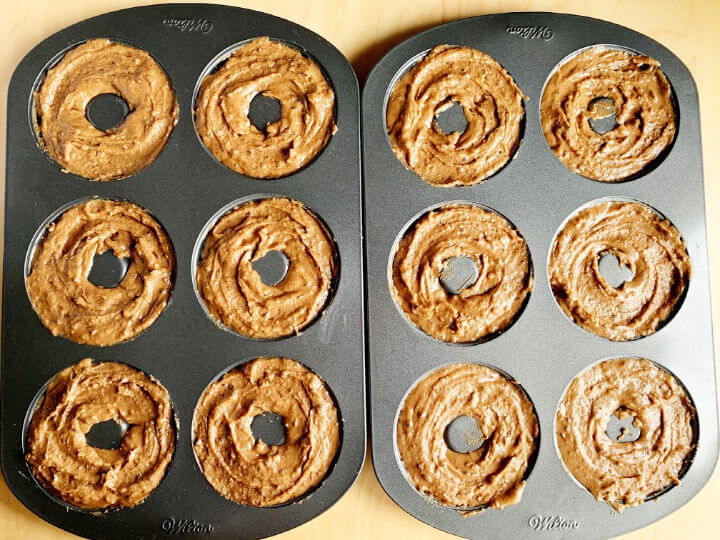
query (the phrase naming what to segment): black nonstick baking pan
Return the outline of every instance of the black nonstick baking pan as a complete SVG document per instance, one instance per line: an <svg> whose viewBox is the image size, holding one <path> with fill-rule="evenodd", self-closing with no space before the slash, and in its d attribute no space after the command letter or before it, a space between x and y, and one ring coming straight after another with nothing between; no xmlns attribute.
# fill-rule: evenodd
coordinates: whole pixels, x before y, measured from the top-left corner
<svg viewBox="0 0 720 540"><path fill-rule="evenodd" d="M26 55L14 72L9 86L8 109L0 435L3 476L16 498L47 522L79 535L98 538L157 537L178 535L248 538L270 536L300 525L328 509L349 489L362 467L365 452L364 339L362 275L359 92L356 77L348 61L329 42L297 24L258 12L224 6L200 4L172 4L129 9L99 16L73 25L44 40ZM157 378L169 391L178 425L176 451L165 478L145 502L133 508L97 513L68 508L46 493L33 478L23 455L24 425L36 396L54 375L84 358L127 363ZM90 197L123 198L146 208L165 228L174 246L177 262L176 278L170 304L150 328L132 341L102 348L80 345L46 331L27 298L24 281L24 263L37 231L69 203ZM192 414L204 389L217 375L244 360L279 355L297 360L322 377L335 399L341 420L341 443L335 462L322 483L298 501L267 509L243 506L222 498L206 481L194 458L191 436ZM299 335L271 341L247 339L219 328L206 314L193 289L193 249L206 224L227 204L267 194L300 200L325 222L338 247L340 270L335 292L324 313ZM45 72L67 49L93 38L108 38L132 45L149 52L168 74L179 103L179 120L164 151L147 168L129 178L107 182L94 182L62 172L37 144L32 125L33 91ZM277 180L256 180L236 173L216 161L201 143L194 128L192 112L194 95L200 79L241 43L263 35L293 46L319 64L335 92L337 132L315 160L297 173Z"/></svg>
<svg viewBox="0 0 720 540"><path fill-rule="evenodd" d="M372 453L376 475L388 495L409 514L444 531L471 538L545 537L606 538L646 526L682 506L702 488L714 468L718 452L718 430L702 162L697 92L691 73L673 53L650 38L616 24L578 16L547 13L510 13L470 18L436 27L408 39L389 52L372 70L363 93L363 146L368 315L368 357ZM435 503L418 493L406 478L395 444L395 423L403 399L411 386L427 372L454 362L481 363L495 367L518 381L534 404L540 423L539 449L520 503L500 510L490 509L468 515ZM585 368L601 359L638 356L652 360L677 376L695 402L699 426L696 454L679 484L639 506L617 513L607 504L598 501L566 472L555 445L554 422L557 406L568 383ZM419 214L434 206L459 199L493 208L514 224L528 243L536 281L526 306L512 326L494 338L475 345L459 346L436 341L416 329L394 305L388 279L394 243ZM584 331L565 316L554 299L547 277L547 256L558 228L578 207L602 198L638 199L663 213L682 233L694 267L684 302L669 323L648 337L626 342L612 342ZM400 163L391 150L385 122L386 100L397 78L428 51L439 44L463 45L483 51L505 67L526 96L524 134L514 158L499 173L472 187L437 188L426 183ZM675 142L667 154L635 179L619 183L605 183L586 179L570 171L550 150L540 126L539 105L545 81L559 62L580 49L600 44L636 51L659 60L673 88L679 121Z"/></svg>

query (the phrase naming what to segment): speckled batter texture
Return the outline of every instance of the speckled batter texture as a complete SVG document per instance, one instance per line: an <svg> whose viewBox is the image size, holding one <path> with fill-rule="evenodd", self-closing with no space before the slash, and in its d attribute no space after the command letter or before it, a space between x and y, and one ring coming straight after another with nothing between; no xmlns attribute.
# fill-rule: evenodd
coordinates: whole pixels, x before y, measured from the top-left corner
<svg viewBox="0 0 720 540"><path fill-rule="evenodd" d="M440 45L434 48L399 80L388 99L386 118L387 127L393 150L402 163L432 185L446 187L479 183L499 170L510 160L519 144L524 113L522 93L510 75L494 60L482 52L467 47ZM468 125L464 132L443 133L435 121L436 117L454 103L461 105Z"/></svg>
<svg viewBox="0 0 720 540"><path fill-rule="evenodd" d="M571 319L585 330L614 341L630 340L652 334L673 314L690 280L692 268L685 244L679 232L668 220L661 217L651 208L641 203L624 201L610 201L593 205L581 210L571 217L558 234L551 249L548 271L550 284L558 304ZM599 259L606 254L614 255L621 265L629 269L633 277L616 288L605 279L599 269Z"/></svg>
<svg viewBox="0 0 720 540"><path fill-rule="evenodd" d="M314 214L298 201L284 198L274 198L250 201L239 206L223 216L211 230L205 240L196 275L197 288L207 308L213 317L230 329L252 338L273 339L298 333L315 320L326 306L334 288L338 265L335 244L327 229ZM266 285L252 266L253 262L264 257L269 251L280 251L287 257L289 264L285 277L276 285Z"/></svg>
<svg viewBox="0 0 720 540"><path fill-rule="evenodd" d="M92 199L70 208L48 227L44 237L36 248L26 280L26 288L33 307L44 324L53 335L60 335L78 343L99 346L106 346L132 339L148 328L159 316L168 304L172 290L176 257L171 242L161 225L145 210L129 202L104 199ZM106 288L95 285L88 278L95 256L108 250L118 258L130 258L129 265L123 278L115 287Z"/></svg>
<svg viewBox="0 0 720 540"><path fill-rule="evenodd" d="M620 513L624 507L640 505L649 496L679 482L679 476L695 448L695 410L689 397L674 376L648 360L635 358L620 358L601 362L584 371L572 381L559 404L556 416L556 437L561 456L569 472L599 500L607 502ZM609 418L614 412L617 417L636 417L632 424L640 430L640 437L634 442L619 442L609 438L606 433Z"/></svg>
<svg viewBox="0 0 720 540"><path fill-rule="evenodd" d="M422 330L431 336L444 341L463 343L476 341L503 330L515 320L533 286L532 270L528 248L520 233L504 218L495 212L467 204L449 204L424 215L413 225L401 240L394 256L392 268L392 292L396 302L409 319ZM458 294L449 293L441 284L440 277L448 259L462 256L471 258L479 270L478 279Z"/></svg>
<svg viewBox="0 0 720 540"><path fill-rule="evenodd" d="M295 360L284 358L259 358L234 369L209 386L200 399L195 414L193 429L194 450L206 478L221 495L240 504L263 507L281 504L299 498L323 480L339 448L340 430L337 409L323 380ZM285 444L278 446L270 446L253 436L251 426L254 417L265 412L274 412L283 418L285 429Z"/></svg>
<svg viewBox="0 0 720 540"><path fill-rule="evenodd" d="M93 180L113 180L133 175L153 162L165 146L178 119L178 104L169 79L158 63L146 51L105 39L92 39L70 50L57 65L48 70L35 96L35 110L39 142L52 158L60 164L64 171ZM130 111L120 125L107 131L98 129L87 119L86 110L91 100L102 94L115 94L123 98Z"/></svg>
<svg viewBox="0 0 720 540"><path fill-rule="evenodd" d="M442 504L471 509L486 507L500 508L520 502L529 464L536 450L536 439L539 433L539 424L531 402L519 385L489 367L472 364L454 364L440 369L423 378L410 392L404 402L397 421L396 436L398 452L410 481L421 493L431 496ZM485 441L479 448L467 453L458 453L449 448L444 437L446 427L460 415L475 418Z"/></svg>
<svg viewBox="0 0 720 540"><path fill-rule="evenodd" d="M621 181L641 172L670 146L675 136L676 122L671 87L657 60L641 55L633 55L621 50L594 47L578 54L560 66L547 82L541 101L541 124L548 144L558 157L568 168L588 178L603 181ZM614 110L616 122L615 128L599 135L592 129L590 120L606 116ZM613 107L597 106L596 100L606 98L613 102Z"/></svg>
<svg viewBox="0 0 720 540"><path fill-rule="evenodd" d="M49 491L70 504L87 509L100 509L135 506L143 501L161 482L172 459L175 447L175 422L168 392L160 383L140 371L123 364L113 362L95 363L90 359L84 360L60 372L49 385L33 416L28 432L26 458L37 480ZM117 449L94 448L87 443L85 436L93 425L110 420L124 422L129 425Z"/></svg>
<svg viewBox="0 0 720 540"><path fill-rule="evenodd" d="M335 107L334 92L317 64L293 48L264 37L254 40L238 48L218 70L208 75L202 82L195 105L195 124L202 141L215 157L232 170L256 178L277 178L294 173L312 161L325 147L336 130L334 121ZM251 102L258 94L277 99L281 106L281 119L266 125L264 131L255 127L248 116Z"/></svg>

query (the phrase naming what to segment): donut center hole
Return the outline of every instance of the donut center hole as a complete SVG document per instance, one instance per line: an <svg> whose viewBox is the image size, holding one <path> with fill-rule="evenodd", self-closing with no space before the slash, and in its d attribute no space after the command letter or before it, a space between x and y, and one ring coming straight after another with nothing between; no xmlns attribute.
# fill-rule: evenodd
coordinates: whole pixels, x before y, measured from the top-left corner
<svg viewBox="0 0 720 540"><path fill-rule="evenodd" d="M612 440L616 442L625 443L633 442L639 439L641 434L641 429L635 426L636 417L629 411L623 408L619 408L609 417L606 431L606 435Z"/></svg>
<svg viewBox="0 0 720 540"><path fill-rule="evenodd" d="M434 120L438 128L443 134L448 135L456 132L460 134L464 133L468 126L468 122L462 105L455 101L447 101L438 108Z"/></svg>
<svg viewBox="0 0 720 540"><path fill-rule="evenodd" d="M264 412L255 416L251 423L251 431L255 440L264 442L268 446L280 446L286 443L286 432L283 417L273 412Z"/></svg>
<svg viewBox="0 0 720 540"><path fill-rule="evenodd" d="M253 126L266 134L267 126L280 120L281 116L281 105L279 100L273 97L267 96L263 94L257 94L250 103L248 117Z"/></svg>
<svg viewBox="0 0 720 540"><path fill-rule="evenodd" d="M289 266L289 261L287 257L282 251L277 250L273 250L268 252L262 257L256 260L251 263L253 269L259 276L262 282L268 286L273 286L278 284L286 277Z"/></svg>
<svg viewBox="0 0 720 540"><path fill-rule="evenodd" d="M455 452L462 453L468 453L478 449L485 443L485 438L477 423L475 418L463 415L457 417L446 427L444 435L445 441L448 447Z"/></svg>
<svg viewBox="0 0 720 540"><path fill-rule="evenodd" d="M603 278L614 288L620 288L625 282L630 280L634 277L633 273L629 267L622 264L616 255L607 252L600 255L598 262L598 268Z"/></svg>
<svg viewBox="0 0 720 540"><path fill-rule="evenodd" d="M86 441L90 446L101 449L118 449L129 427L129 424L121 420L110 419L105 421L94 424L85 435Z"/></svg>
<svg viewBox="0 0 720 540"><path fill-rule="evenodd" d="M446 260L440 274L439 279L440 283L449 294L456 295L471 286L477 281L479 274L479 270L477 264L471 257L465 256L459 256L457 257L452 257Z"/></svg>
<svg viewBox="0 0 720 540"><path fill-rule="evenodd" d="M101 254L94 255L92 266L88 275L88 280L96 286L104 288L114 288L121 282L127 272L131 259L126 257L118 258L111 250L107 250Z"/></svg>
<svg viewBox="0 0 720 540"><path fill-rule="evenodd" d="M96 128L103 131L110 131L120 125L125 119L129 113L130 108L127 102L119 95L110 93L100 94L91 99L86 108L86 116L89 122Z"/></svg>
<svg viewBox="0 0 720 540"><path fill-rule="evenodd" d="M601 135L613 130L617 126L615 105L612 99L605 97L600 97L591 101L588 107L590 117L589 121L591 129L596 133Z"/></svg>

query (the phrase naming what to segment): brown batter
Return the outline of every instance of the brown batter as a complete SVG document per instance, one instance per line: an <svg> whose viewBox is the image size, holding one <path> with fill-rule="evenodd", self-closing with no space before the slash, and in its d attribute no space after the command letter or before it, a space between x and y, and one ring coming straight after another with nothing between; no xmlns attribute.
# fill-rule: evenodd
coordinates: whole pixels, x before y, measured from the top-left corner
<svg viewBox="0 0 720 540"><path fill-rule="evenodd" d="M633 55L621 50L594 47L578 54L560 66L547 82L541 101L541 123L548 144L562 162L575 172L589 178L602 181L620 181L639 173L671 144L675 136L676 124L670 84L661 69L658 61L642 55ZM617 127L603 134L596 133L591 127L590 120L607 116L611 111L607 107L595 105L601 97L613 101Z"/></svg>
<svg viewBox="0 0 720 540"><path fill-rule="evenodd" d="M691 263L683 240L676 228L646 205L634 202L614 201L596 204L580 211L571 217L556 237L549 258L549 280L556 300L568 317L585 330L615 341L631 340L654 333L663 322L676 310L691 276ZM615 255L621 265L629 269L634 276L617 288L613 287L599 271L599 259L606 254Z"/></svg>
<svg viewBox="0 0 720 540"><path fill-rule="evenodd" d="M648 497L674 484L679 484L679 477L693 452L695 440L695 410L690 399L675 377L648 360L635 358L620 358L601 362L584 371L572 381L558 407L556 418L556 432L559 451L568 471L599 500L606 501L620 513L625 506L638 506ZM635 442L618 442L608 437L606 431L609 418L614 412L618 418L635 416L633 425L641 430L640 436Z"/></svg>
<svg viewBox="0 0 720 540"><path fill-rule="evenodd" d="M436 47L402 77L393 90L387 105L386 122L393 150L402 163L431 185L442 186L468 185L481 182L502 168L513 155L519 143L521 123L524 116L523 95L510 75L493 59L481 52L467 47L441 45ZM468 125L464 132L442 133L434 118L454 103L462 105Z"/></svg>
<svg viewBox="0 0 720 540"><path fill-rule="evenodd" d="M327 304L335 284L338 261L334 242L329 232L314 214L298 201L284 198L272 198L251 201L243 204L222 217L212 229L205 240L196 276L197 288L212 316L231 330L252 338L273 339L296 334L315 320ZM289 259L289 265L286 276L276 285L266 285L252 266L253 261L260 259L271 251L280 251Z"/></svg>
<svg viewBox="0 0 720 540"><path fill-rule="evenodd" d="M435 498L440 503L469 509L487 506L500 508L520 502L529 462L536 450L536 439L539 433L539 424L531 402L519 386L491 368L472 364L454 364L440 369L423 378L408 394L399 415L396 430L398 452L411 482L420 492ZM475 418L485 440L481 448L467 453L458 453L448 447L444 439L445 429L459 415Z"/></svg>
<svg viewBox="0 0 720 540"><path fill-rule="evenodd" d="M277 178L294 173L312 161L326 145L336 129L334 122L334 93L318 65L295 49L264 37L252 41L238 48L221 67L203 80L195 105L195 123L198 134L206 146L219 161L236 172L255 178ZM259 94L276 99L281 103L281 118L277 121L266 125L264 132L254 127L248 116L251 101Z"/></svg>
<svg viewBox="0 0 720 540"><path fill-rule="evenodd" d="M57 65L48 71L35 97L36 120L39 142L53 159L59 163L64 171L93 180L111 180L133 175L154 161L168 141L178 117L178 105L168 77L156 61L146 52L137 48L103 39L92 39L70 50ZM117 94L128 103L129 113L120 125L108 131L98 129L86 118L86 109L91 100L100 94Z"/></svg>
<svg viewBox="0 0 720 540"><path fill-rule="evenodd" d="M35 251L25 285L32 305L43 323L53 335L61 335L78 343L99 346L111 345L134 338L152 324L167 306L172 289L175 264L174 250L167 235L159 223L145 210L129 202L101 199L92 199L66 210L48 229ZM114 288L104 288L93 284L88 279L94 256L110 249L117 258L130 258L126 274Z"/></svg>
<svg viewBox="0 0 720 540"><path fill-rule="evenodd" d="M193 435L195 454L207 480L221 495L238 503L253 506L273 506L297 499L322 481L334 459L339 446L340 430L337 410L326 386L321 378L296 361L285 358L260 358L247 363L231 371L208 387L202 396L196 409L193 427ZM284 445L270 446L253 437L251 426L254 417L265 412L274 412L283 418L286 433Z"/></svg>
<svg viewBox="0 0 720 540"><path fill-rule="evenodd" d="M520 233L504 218L495 212L472 205L449 204L425 214L410 229L400 241L394 257L392 273L392 293L398 305L415 325L434 338L451 342L473 342L503 330L511 324L521 309L533 286L532 272L528 248ZM452 294L445 289L439 279L448 259L462 256L471 257L479 271L478 279L458 294Z"/></svg>
<svg viewBox="0 0 720 540"><path fill-rule="evenodd" d="M172 458L175 446L175 425L170 398L166 389L156 380L129 366L113 362L95 363L90 359L86 359L62 371L54 378L34 413L28 434L26 458L36 479L49 491L72 505L89 509L103 509L113 507L129 507L141 503L160 483ZM110 420L127 423L129 427L117 449L92 448L86 441L85 436L93 425Z"/></svg>

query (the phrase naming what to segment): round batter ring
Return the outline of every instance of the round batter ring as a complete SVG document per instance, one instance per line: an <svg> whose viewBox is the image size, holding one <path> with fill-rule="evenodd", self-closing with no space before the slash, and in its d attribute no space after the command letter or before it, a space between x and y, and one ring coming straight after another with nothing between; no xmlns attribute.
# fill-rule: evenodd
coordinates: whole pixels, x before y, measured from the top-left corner
<svg viewBox="0 0 720 540"><path fill-rule="evenodd" d="M556 155L568 168L581 175L594 180L612 182L631 179L641 173L670 147L676 134L676 122L671 85L655 59L621 50L596 46L583 51L563 63L546 83L541 100L541 124L547 142ZM612 130L599 134L593 130L590 121L607 116L607 107L597 106L597 100L610 99L614 105L616 125Z"/></svg>
<svg viewBox="0 0 720 540"><path fill-rule="evenodd" d="M533 287L532 265L526 242L512 224L497 212L467 203L450 203L426 212L405 232L393 254L389 280L393 297L398 308L418 328L435 339L453 343L474 343L494 337L511 325L520 314ZM457 294L447 292L439 280L446 262L452 257L470 257L478 269L478 279Z"/></svg>
<svg viewBox="0 0 720 540"><path fill-rule="evenodd" d="M401 163L431 185L442 187L477 184L496 173L512 158L519 144L524 116L523 95L513 79L501 65L484 53L467 47L440 45L435 47L397 82L389 97L386 114L386 124L392 148ZM444 134L434 119L454 102L462 105L467 124L465 131Z"/></svg>
<svg viewBox="0 0 720 540"><path fill-rule="evenodd" d="M54 335L60 335L77 343L98 346L108 346L135 338L150 326L161 314L169 302L174 279L175 261L174 249L164 229L147 211L130 202L110 199L91 199L70 207L49 224L33 252L26 281L26 288L30 302L46 328ZM130 262L125 275L115 287L106 288L95 285L88 278L95 256L108 250L119 258L129 258Z"/></svg>
<svg viewBox="0 0 720 540"><path fill-rule="evenodd" d="M626 507L636 506L678 484L694 453L697 433L696 411L691 399L676 377L651 361L640 358L618 358L598 362L574 378L564 393L557 410L555 422L556 441L561 458L568 472L598 500L607 502L619 513ZM619 419L634 417L633 425L641 430L639 438L631 442L620 442L610 439L606 432L609 419L615 413Z"/></svg>
<svg viewBox="0 0 720 540"><path fill-rule="evenodd" d="M243 364L227 373L217 381L210 384L201 397L196 408L193 423L193 440L195 455L207 480L223 497L241 504L258 507L276 506L296 500L321 483L334 460L340 444L340 429L338 413L327 386L320 377L298 362L287 358L259 358ZM285 442L279 446L270 446L254 438L251 427L254 417L265 412L273 412L282 417L286 429Z"/></svg>
<svg viewBox="0 0 720 540"><path fill-rule="evenodd" d="M472 510L485 507L502 508L519 502L536 453L539 423L531 401L520 386L492 368L474 364L452 364L430 373L418 382L405 397L399 413L395 431L398 454L410 482L421 493L432 497L441 504ZM468 453L459 453L452 450L445 441L445 428L460 415L475 418L485 440L482 446Z"/></svg>
<svg viewBox="0 0 720 540"><path fill-rule="evenodd" d="M328 143L335 130L335 99L333 90L319 66L293 47L262 37L240 46L219 68L204 78L197 95L194 113L196 130L207 149L224 165L237 172L253 178L268 179L283 177L297 172L316 158ZM280 119L266 125L264 131L255 127L248 116L252 100L259 94L279 100L281 107Z"/></svg>
<svg viewBox="0 0 720 540"><path fill-rule="evenodd" d="M165 146L178 119L178 104L170 82L162 67L144 50L105 39L93 39L73 48L54 66L47 71L34 97L36 130L39 144L66 172L92 180L104 181L123 178L137 173L155 160ZM86 109L91 100L101 94L116 94L123 98L130 111L121 124L108 131L98 129L87 118Z"/></svg>
<svg viewBox="0 0 720 540"><path fill-rule="evenodd" d="M633 340L652 334L668 321L680 306L692 274L692 265L683 238L671 222L647 205L631 200L606 200L590 204L571 216L557 234L551 248L548 263L548 278L556 301L566 315L580 327L599 336L615 341ZM600 271L599 260L605 254L613 254L622 266L633 272L633 277L617 288L607 281Z"/></svg>
<svg viewBox="0 0 720 540"><path fill-rule="evenodd" d="M92 510L132 507L143 502L161 482L172 459L176 441L176 425L168 392L157 380L130 366L113 362L96 363L88 358L62 371L51 380L33 412L26 439L26 460L36 480L51 494L77 508ZM129 425L117 449L92 448L84 438L93 425L109 420L122 421Z"/></svg>
<svg viewBox="0 0 720 540"><path fill-rule="evenodd" d="M243 336L258 339L278 339L298 334L318 318L331 300L337 281L339 263L336 246L331 234L320 218L298 201L283 197L250 200L234 208L218 219L204 239L195 278L197 292L211 317L226 328ZM269 251L281 251L287 258L289 263L285 277L275 285L266 285L252 266L253 262L264 257Z"/></svg>

